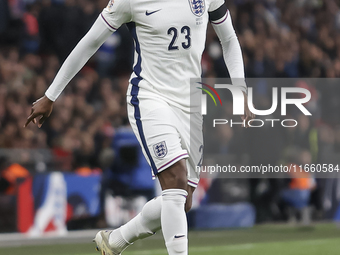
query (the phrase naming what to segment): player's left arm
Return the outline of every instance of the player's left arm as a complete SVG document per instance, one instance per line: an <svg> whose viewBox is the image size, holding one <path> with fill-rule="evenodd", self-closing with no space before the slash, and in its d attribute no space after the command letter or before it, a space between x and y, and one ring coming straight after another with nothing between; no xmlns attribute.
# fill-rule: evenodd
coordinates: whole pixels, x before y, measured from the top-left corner
<svg viewBox="0 0 340 255"><path fill-rule="evenodd" d="M240 86L244 94L245 113L242 119L245 120L247 126L248 121L255 118L255 114L251 113L248 107L247 88L245 81L244 65L241 48L237 36L233 27L232 20L230 13L224 3L215 10L209 12L209 19L219 39L222 46L224 60L229 72L233 85Z"/></svg>

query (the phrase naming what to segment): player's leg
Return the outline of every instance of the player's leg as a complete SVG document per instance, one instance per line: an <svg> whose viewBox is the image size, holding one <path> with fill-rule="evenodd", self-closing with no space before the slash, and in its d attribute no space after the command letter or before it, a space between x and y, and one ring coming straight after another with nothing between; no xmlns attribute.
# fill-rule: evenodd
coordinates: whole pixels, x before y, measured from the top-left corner
<svg viewBox="0 0 340 255"><path fill-rule="evenodd" d="M141 212L134 218L119 228L115 230L106 232L107 231L102 231L98 232L95 239L99 250L103 250L101 243L103 239L107 239L107 246L110 251L114 254L119 254L134 242L141 239L151 236L156 232L161 229L161 218L162 196L153 199L146 203L143 208ZM185 206L185 211L188 212L192 205L192 196L195 189L194 187L187 185L187 189L188 195Z"/></svg>
<svg viewBox="0 0 340 255"><path fill-rule="evenodd" d="M188 196L187 187L187 172L185 160L182 159L160 173L157 175L162 188L162 201L161 220L162 230L165 242L169 255L182 254L187 254L188 246L188 240L187 236L188 232L187 225L187 220L185 212L185 204Z"/></svg>
<svg viewBox="0 0 340 255"><path fill-rule="evenodd" d="M156 197L146 203L139 214L131 220L119 228L122 236L127 243L132 243L140 239L143 239L147 237L151 236L159 230L161 229L161 216L162 196ZM188 195L185 205L185 211L187 212L191 209L192 203L192 196L195 188L187 185L187 189ZM114 238L114 234L112 234L111 244L113 240L119 238Z"/></svg>
<svg viewBox="0 0 340 255"><path fill-rule="evenodd" d="M170 168L172 163L174 165L180 160L188 157L186 151L181 148L180 138L174 125L176 116L171 116L174 112L163 102L158 102L154 99L150 100L143 100L143 104L144 108L139 108L140 112L143 117L143 123L142 128L139 126L141 121L137 122L136 115L136 105L135 110L131 104L128 107L130 123L142 147L143 152L150 165L153 169L153 173L157 175L166 169ZM107 240L107 249L115 252L111 254L118 254L133 242L151 235L159 229L161 225L161 217L162 197L152 200L147 203L140 214L117 230L105 232L97 234L96 239L96 243L106 245L102 240ZM190 188L188 201L191 201L192 192ZM164 149L165 153L161 155L160 150ZM187 189L185 184L182 188ZM155 149L156 145L160 148ZM148 147L145 147L145 142ZM185 206L189 208L192 206ZM150 152L152 155L150 158ZM142 140L144 136L144 141Z"/></svg>
<svg viewBox="0 0 340 255"><path fill-rule="evenodd" d="M189 152L190 157L185 160L181 160L157 175L162 187L162 207L161 218L162 230L168 252L169 255L181 254L188 255L188 237L187 220L185 212L190 210L192 202L192 194L199 181L199 172L195 172L196 166L200 164L203 152L202 121L200 114L189 114L177 109L173 109L174 113L181 122L176 126L181 138L181 148Z"/></svg>
<svg viewBox="0 0 340 255"><path fill-rule="evenodd" d="M129 118L137 138L140 142L144 154L152 169L153 175L157 176L162 186L161 221L162 229L165 236L169 229L164 225L163 216L166 207L170 207L176 211L178 202L181 204L180 214L184 216L179 217L185 219L185 229L187 229L186 218L184 210L184 205L186 201L187 191L187 177L185 160L189 157L187 151L182 148L181 137L178 131L178 126L181 125L181 121L175 113L172 107L164 101L156 98L139 98L139 104L135 104L133 100L129 101L134 105L134 111L129 111ZM173 218L175 214L171 213L167 218L174 222Z"/></svg>

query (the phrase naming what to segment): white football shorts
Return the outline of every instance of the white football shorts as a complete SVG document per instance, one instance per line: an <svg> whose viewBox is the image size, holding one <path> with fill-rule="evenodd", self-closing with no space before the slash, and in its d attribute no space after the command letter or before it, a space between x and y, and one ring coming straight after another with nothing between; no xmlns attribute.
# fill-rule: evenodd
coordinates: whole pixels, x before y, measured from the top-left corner
<svg viewBox="0 0 340 255"><path fill-rule="evenodd" d="M182 159L186 159L186 163L188 174L188 186L197 187L199 180L199 173L195 168L202 163L203 151L203 140L202 127L203 119L201 113L189 113L171 105L159 98L153 96L153 98L127 95L127 99L128 115L130 123L137 138L142 148L144 155L150 166L153 178L160 172L166 169L175 163Z"/></svg>

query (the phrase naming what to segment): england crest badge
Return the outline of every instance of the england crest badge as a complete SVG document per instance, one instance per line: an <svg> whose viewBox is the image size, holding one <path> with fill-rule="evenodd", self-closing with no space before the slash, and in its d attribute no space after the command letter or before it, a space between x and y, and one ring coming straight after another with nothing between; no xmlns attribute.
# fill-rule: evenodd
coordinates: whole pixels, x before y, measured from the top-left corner
<svg viewBox="0 0 340 255"><path fill-rule="evenodd" d="M205 5L205 0L189 0L189 5L190 3L191 10L193 13L195 15L199 17L200 17L204 14L206 6Z"/></svg>
<svg viewBox="0 0 340 255"><path fill-rule="evenodd" d="M165 141L163 141L153 145L154 152L157 157L160 158L164 158L167 154L168 150L167 152L167 147Z"/></svg>

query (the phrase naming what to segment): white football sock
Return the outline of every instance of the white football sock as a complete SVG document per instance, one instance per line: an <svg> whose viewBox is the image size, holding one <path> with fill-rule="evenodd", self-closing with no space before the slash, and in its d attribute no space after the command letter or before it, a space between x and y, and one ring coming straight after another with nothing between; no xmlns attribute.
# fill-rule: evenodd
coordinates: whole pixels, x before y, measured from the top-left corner
<svg viewBox="0 0 340 255"><path fill-rule="evenodd" d="M145 204L141 212L134 218L127 223L111 233L109 240L110 246L120 249L124 250L128 246L138 239L142 239L151 236L161 228L161 217L162 197L156 197Z"/></svg>
<svg viewBox="0 0 340 255"><path fill-rule="evenodd" d="M161 220L162 230L165 242L169 255L173 255L177 254L186 255L188 254L188 245L187 232L188 234L187 220L185 212L185 206L186 198L188 194L186 190L180 189L168 189L162 191L162 201Z"/></svg>

